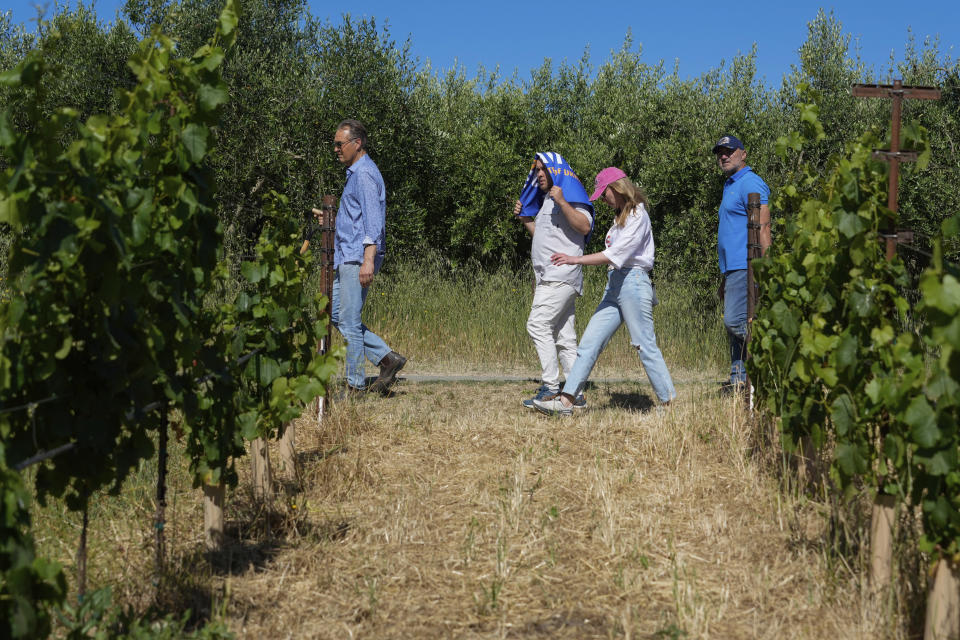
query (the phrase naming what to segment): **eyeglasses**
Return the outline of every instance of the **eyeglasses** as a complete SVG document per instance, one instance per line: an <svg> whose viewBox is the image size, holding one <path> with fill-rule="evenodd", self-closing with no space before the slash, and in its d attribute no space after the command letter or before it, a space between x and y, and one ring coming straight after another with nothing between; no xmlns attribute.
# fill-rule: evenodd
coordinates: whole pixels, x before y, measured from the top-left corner
<svg viewBox="0 0 960 640"><path fill-rule="evenodd" d="M355 141L359 138L353 138L346 141L335 141L333 142L333 146L335 150L341 150L344 144Z"/></svg>
<svg viewBox="0 0 960 640"><path fill-rule="evenodd" d="M724 147L719 147L715 153L717 157L731 156L739 149L732 149Z"/></svg>

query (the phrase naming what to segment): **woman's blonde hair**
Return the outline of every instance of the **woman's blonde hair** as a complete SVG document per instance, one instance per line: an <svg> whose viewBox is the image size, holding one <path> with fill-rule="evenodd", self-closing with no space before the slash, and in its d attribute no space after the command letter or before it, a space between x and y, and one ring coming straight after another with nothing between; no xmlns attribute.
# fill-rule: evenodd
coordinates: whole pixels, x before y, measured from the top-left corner
<svg viewBox="0 0 960 640"><path fill-rule="evenodd" d="M627 215L635 209L641 203L649 214L650 206L648 197L642 188L636 185L627 177L622 177L607 186L623 198L624 204L618 213L615 219L615 223L619 226L623 226L626 220Z"/></svg>

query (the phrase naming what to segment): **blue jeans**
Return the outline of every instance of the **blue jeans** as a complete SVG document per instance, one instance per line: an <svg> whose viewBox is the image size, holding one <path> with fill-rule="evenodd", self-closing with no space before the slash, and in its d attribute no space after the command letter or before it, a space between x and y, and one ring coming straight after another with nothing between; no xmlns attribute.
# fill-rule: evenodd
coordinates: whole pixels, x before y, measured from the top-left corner
<svg viewBox="0 0 960 640"><path fill-rule="evenodd" d="M579 343L576 360L563 388L563 393L576 397L581 391L600 354L621 324L626 323L632 344L636 349L655 393L661 402L668 402L677 396L662 354L657 345L652 315L654 295L653 289L648 273L639 267L608 271L608 282L602 299L590 320Z"/></svg>
<svg viewBox="0 0 960 640"><path fill-rule="evenodd" d="M728 271L724 276L724 323L727 332L731 361L730 383L746 383L745 363L746 352L747 316L747 269Z"/></svg>
<svg viewBox="0 0 960 640"><path fill-rule="evenodd" d="M332 289L331 312L331 321L347 342L346 367L346 378L349 385L361 389L365 387L364 354L373 364L377 364L392 350L385 342L362 323L361 316L368 290L360 285L359 278L360 263L342 263L336 270Z"/></svg>

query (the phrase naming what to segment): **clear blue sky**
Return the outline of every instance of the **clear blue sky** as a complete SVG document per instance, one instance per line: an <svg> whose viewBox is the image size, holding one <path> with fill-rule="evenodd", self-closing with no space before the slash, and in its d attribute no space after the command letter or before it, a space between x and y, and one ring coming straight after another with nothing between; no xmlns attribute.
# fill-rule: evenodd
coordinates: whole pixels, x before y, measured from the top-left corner
<svg viewBox="0 0 960 640"><path fill-rule="evenodd" d="M564 59L575 63L588 45L594 65L608 58L611 50L620 48L628 28L632 29L635 49L642 46L643 60L652 65L663 59L669 71L678 61L681 77L695 76L750 49L754 42L758 47L758 75L774 86L798 59L796 51L807 37L807 23L814 18L819 7L833 11L847 33L852 35L864 61L883 73L888 68L891 54L901 60L910 28L919 43L926 37L940 37L940 50L955 58L960 57L960 0L839 0L823 4L804 2L716 2L690 1L644 2L640 1L578 2L563 0L543 2L490 0L475 3L452 1L355 0L347 4L309 0L313 15L339 23L345 10L355 18L375 17L380 25L387 20L392 37L400 42L410 37L413 54L439 71L460 63L472 77L480 64L491 70L498 65L506 76L517 70L523 79L547 57L557 63ZM29 0L7 0L14 22L26 22L32 28L37 4L52 12L53 3ZM94 0L97 16L111 22L123 0Z"/></svg>

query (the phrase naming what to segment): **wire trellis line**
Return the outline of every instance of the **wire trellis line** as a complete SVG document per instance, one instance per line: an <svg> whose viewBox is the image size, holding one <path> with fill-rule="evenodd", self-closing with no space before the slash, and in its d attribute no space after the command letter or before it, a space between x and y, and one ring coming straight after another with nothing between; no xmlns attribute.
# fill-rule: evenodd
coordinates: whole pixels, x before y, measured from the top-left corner
<svg viewBox="0 0 960 640"><path fill-rule="evenodd" d="M21 471L34 464L50 459L73 449L77 445L73 442L55 448L48 451L42 451L31 457L18 463L12 467L16 471Z"/></svg>
<svg viewBox="0 0 960 640"><path fill-rule="evenodd" d="M899 247L909 250L925 257L932 260L936 257L931 252L911 244L900 244ZM960 270L960 265L944 258L942 258L944 265L954 269Z"/></svg>
<svg viewBox="0 0 960 640"><path fill-rule="evenodd" d="M5 414L23 410L29 410L38 406L61 399L55 395L44 399L12 407L0 409L0 414Z"/></svg>

